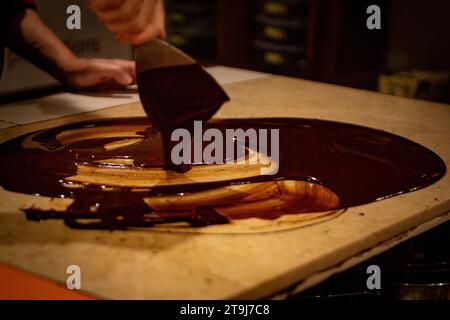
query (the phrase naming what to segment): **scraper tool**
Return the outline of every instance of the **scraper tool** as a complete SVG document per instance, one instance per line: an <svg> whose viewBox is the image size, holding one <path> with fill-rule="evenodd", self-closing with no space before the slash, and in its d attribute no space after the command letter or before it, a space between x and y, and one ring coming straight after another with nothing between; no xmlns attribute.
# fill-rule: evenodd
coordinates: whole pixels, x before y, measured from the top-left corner
<svg viewBox="0 0 450 320"><path fill-rule="evenodd" d="M184 128L192 131L194 120L208 121L229 97L217 82L192 58L180 50L164 41L157 39L135 48L135 54L138 90L142 104L147 115L155 126L161 131L165 152L165 168L184 172L190 168L174 165L170 159L171 144L170 139L171 132L177 128Z"/></svg>

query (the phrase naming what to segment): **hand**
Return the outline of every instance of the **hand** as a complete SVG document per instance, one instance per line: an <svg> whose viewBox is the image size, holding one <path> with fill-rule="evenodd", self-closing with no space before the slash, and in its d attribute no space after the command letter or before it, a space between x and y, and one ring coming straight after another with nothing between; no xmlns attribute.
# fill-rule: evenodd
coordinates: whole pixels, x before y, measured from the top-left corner
<svg viewBox="0 0 450 320"><path fill-rule="evenodd" d="M116 34L116 39L121 42L128 43L134 45L139 45L156 38L165 38L164 19L164 13L163 0L86 0L89 8L94 11L101 22L112 32Z"/></svg>
<svg viewBox="0 0 450 320"><path fill-rule="evenodd" d="M29 60L61 81L61 83L71 90L115 89L122 88L131 84L135 83L135 65L132 61L109 59L86 59L78 58L43 22L34 10L26 9L22 14L18 15L10 27L6 41L7 46Z"/></svg>
<svg viewBox="0 0 450 320"><path fill-rule="evenodd" d="M119 89L135 83L135 65L133 61L113 59L78 59L78 58L62 70L61 82L69 89L75 91L84 90L96 90Z"/></svg>

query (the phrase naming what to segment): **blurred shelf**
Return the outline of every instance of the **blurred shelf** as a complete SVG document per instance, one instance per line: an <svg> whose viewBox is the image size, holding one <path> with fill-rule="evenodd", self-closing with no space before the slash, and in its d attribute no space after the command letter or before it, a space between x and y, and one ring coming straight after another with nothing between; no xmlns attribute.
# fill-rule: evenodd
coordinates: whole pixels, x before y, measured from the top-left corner
<svg viewBox="0 0 450 320"><path fill-rule="evenodd" d="M169 40L197 58L201 63L222 65L268 72L368 89L376 89L378 74L382 71L385 64L386 28L379 30L367 30L366 25L366 9L369 4L377 4L383 9L387 5L385 0L248 0L191 0L182 2L182 6L168 6L167 13L169 24ZM179 14L192 4L192 12ZM180 32L185 35L182 40L179 36ZM183 41L191 43L185 47ZM189 34L195 35L190 39ZM179 2L170 0L170 3Z"/></svg>

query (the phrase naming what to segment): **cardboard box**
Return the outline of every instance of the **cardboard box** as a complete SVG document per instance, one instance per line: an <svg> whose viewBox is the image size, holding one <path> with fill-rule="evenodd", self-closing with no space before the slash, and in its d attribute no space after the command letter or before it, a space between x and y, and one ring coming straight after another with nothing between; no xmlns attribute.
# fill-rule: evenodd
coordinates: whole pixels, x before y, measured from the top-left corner
<svg viewBox="0 0 450 320"><path fill-rule="evenodd" d="M414 70L400 72L390 75L383 74L379 76L378 83L378 91L383 93L427 100L446 102L448 102L449 98L448 94L450 85L450 76L449 72L443 71L426 71Z"/></svg>

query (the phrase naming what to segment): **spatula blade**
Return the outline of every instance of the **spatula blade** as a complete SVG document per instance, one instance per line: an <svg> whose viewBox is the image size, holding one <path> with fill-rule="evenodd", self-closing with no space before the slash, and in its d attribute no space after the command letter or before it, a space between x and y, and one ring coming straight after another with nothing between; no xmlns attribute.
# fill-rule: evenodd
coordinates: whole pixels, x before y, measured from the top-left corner
<svg viewBox="0 0 450 320"><path fill-rule="evenodd" d="M154 40L149 43L136 49L135 57L136 61L138 93L145 111L152 122L161 132L166 170L172 170L183 172L190 169L190 164L184 164L180 165L172 163L171 152L173 145L171 135L174 130L181 128L193 131L194 121L208 121L229 97L212 76L208 73L190 57L181 51L161 40Z"/></svg>
<svg viewBox="0 0 450 320"><path fill-rule="evenodd" d="M228 96L214 78L210 75L190 57L178 49L161 40L154 40L144 45L136 48L137 85L141 101L147 114L155 126L162 130L191 126L194 120L208 121L224 102L229 100Z"/></svg>

